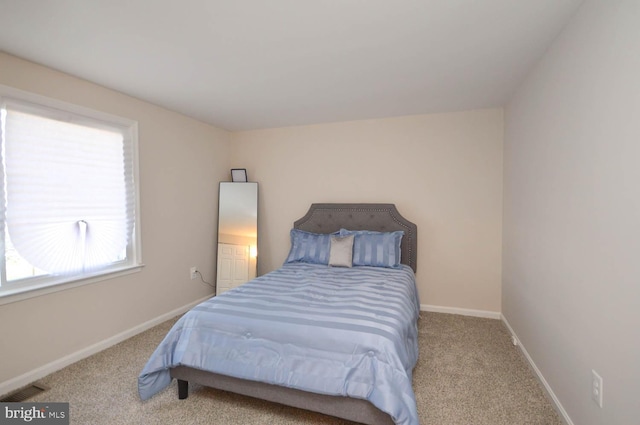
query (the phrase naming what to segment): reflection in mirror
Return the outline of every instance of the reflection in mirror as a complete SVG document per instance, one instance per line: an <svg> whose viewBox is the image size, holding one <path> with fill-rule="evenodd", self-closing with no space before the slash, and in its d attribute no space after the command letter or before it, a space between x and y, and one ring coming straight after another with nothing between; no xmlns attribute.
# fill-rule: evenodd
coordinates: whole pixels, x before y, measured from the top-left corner
<svg viewBox="0 0 640 425"><path fill-rule="evenodd" d="M218 295L230 289L238 286L256 277L257 271L257 218L258 184L254 182L239 183L235 182L221 182L219 192L218 247L216 293Z"/></svg>

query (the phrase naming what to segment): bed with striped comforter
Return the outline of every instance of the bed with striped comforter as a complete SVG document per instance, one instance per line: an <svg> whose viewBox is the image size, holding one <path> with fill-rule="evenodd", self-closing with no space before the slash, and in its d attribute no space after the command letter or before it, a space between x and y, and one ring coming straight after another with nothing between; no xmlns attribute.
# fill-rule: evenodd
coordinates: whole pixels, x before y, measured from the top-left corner
<svg viewBox="0 0 640 425"><path fill-rule="evenodd" d="M268 383L317 393L366 399L379 409L389 414L397 425L418 425L417 411L412 385L412 371L418 359L417 323L419 306L414 274L410 267L402 266L397 269L373 267L334 268L323 265L296 263L290 264L198 305L180 318L154 352L138 378L139 395L145 401L171 383L169 368L181 365L244 379Z"/></svg>

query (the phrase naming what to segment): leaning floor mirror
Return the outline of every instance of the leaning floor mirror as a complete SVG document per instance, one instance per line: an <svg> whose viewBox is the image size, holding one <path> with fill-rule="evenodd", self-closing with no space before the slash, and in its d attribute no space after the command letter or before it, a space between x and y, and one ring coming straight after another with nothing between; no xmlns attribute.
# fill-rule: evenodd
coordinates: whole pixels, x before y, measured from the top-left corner
<svg viewBox="0 0 640 425"><path fill-rule="evenodd" d="M218 239L216 294L218 295L228 290L241 285L257 276L257 228L258 184L254 182L220 182L219 192Z"/></svg>

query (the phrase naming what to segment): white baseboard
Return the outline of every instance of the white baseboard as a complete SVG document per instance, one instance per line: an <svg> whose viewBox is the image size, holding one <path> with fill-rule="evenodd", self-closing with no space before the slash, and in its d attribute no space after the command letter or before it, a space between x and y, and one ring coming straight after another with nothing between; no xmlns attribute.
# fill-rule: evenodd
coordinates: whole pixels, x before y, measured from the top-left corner
<svg viewBox="0 0 640 425"><path fill-rule="evenodd" d="M0 395L7 394L15 390L23 387L33 382L76 362L106 349L114 345L134 336L183 313L212 296L208 296L164 314L118 334L49 363L35 369L24 374L4 382L0 383Z"/></svg>
<svg viewBox="0 0 640 425"><path fill-rule="evenodd" d="M484 318L499 319L501 318L501 313L492 311L478 310L459 308L438 306L421 304L420 306L420 310L423 311L441 313L454 314Z"/></svg>
<svg viewBox="0 0 640 425"><path fill-rule="evenodd" d="M501 315L501 319L512 336L532 369L543 386L558 413L567 425L574 425L571 419L548 383L538 368L522 343L508 322L504 315Z"/></svg>

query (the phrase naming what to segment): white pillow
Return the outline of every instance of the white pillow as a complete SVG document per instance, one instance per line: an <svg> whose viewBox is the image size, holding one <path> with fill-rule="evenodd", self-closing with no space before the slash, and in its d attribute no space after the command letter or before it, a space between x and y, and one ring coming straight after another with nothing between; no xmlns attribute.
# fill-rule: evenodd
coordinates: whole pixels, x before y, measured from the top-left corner
<svg viewBox="0 0 640 425"><path fill-rule="evenodd" d="M344 236L331 235L330 247L329 266L340 267L352 267L353 259L353 254L354 234L350 235Z"/></svg>

